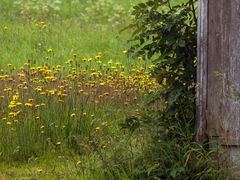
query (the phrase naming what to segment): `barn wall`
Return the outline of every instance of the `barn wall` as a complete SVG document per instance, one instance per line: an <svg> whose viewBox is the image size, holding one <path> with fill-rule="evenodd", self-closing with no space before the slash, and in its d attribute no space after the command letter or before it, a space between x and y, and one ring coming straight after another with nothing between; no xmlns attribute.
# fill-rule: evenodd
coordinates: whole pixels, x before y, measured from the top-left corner
<svg viewBox="0 0 240 180"><path fill-rule="evenodd" d="M240 93L240 0L218 0L216 4L216 0L200 0L199 41L199 55L198 78L198 139L204 138L204 133L211 137L219 137L221 144L226 145L240 145L240 97L236 94Z"/></svg>
<svg viewBox="0 0 240 180"><path fill-rule="evenodd" d="M218 3L214 0L209 0L208 29L208 43L207 84L207 124L207 128L209 136L219 136L221 144L226 145L240 145L240 99L236 95L240 90L240 18L240 0L218 0Z"/></svg>
<svg viewBox="0 0 240 180"><path fill-rule="evenodd" d="M198 82L197 93L197 139L201 141L208 139L212 140L225 151L225 156L220 156L220 160L223 160L224 163L229 162L235 175L240 178L240 95L240 14L240 0L199 0L199 14L198 37L198 67L197 78Z"/></svg>
<svg viewBox="0 0 240 180"><path fill-rule="evenodd" d="M197 100L196 98L197 104L197 113L196 111L197 119L197 137L196 137L198 141L203 141L207 139L206 134L207 129L206 110L207 85L207 47L208 43L207 39L208 31L208 0L200 0L199 3L198 27L198 59L197 78L197 82L198 80L197 87Z"/></svg>

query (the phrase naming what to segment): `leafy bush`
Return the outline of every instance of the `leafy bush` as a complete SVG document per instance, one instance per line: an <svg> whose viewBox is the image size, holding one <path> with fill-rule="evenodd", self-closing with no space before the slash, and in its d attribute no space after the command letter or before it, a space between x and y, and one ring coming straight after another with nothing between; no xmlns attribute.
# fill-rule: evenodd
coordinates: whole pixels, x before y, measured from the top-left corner
<svg viewBox="0 0 240 180"><path fill-rule="evenodd" d="M161 95L166 101L165 113L171 122L176 121L188 122L190 121L194 122L194 116L195 108L194 104L196 73L196 49L197 45L196 40L196 21L194 5L192 1L189 2L182 5L172 6L168 0L155 1L151 0L145 3L141 3L134 7L133 15L135 15L135 23L133 26L135 29L132 40L134 44L130 50L136 56L142 56L145 58L152 58L156 66L153 72L154 75L162 85L164 90L162 91Z"/></svg>
<svg viewBox="0 0 240 180"><path fill-rule="evenodd" d="M145 59L152 59L155 65L152 75L156 77L161 85L159 91L152 93L147 99L147 103L148 109L160 100L162 106L155 110L148 110L145 114L137 116L138 120L142 124L141 127L147 126L148 130L151 135L151 139L144 155L138 161L142 163L137 167L139 168L138 177L145 179L152 179L156 178L167 179L207 179L211 178L216 179L226 175L216 167L211 155L213 153L205 149L204 145L198 144L194 142L195 120L195 97L196 79L197 33L197 23L195 7L196 0L189 0L185 3L172 6L171 0L148 0L147 2L141 3L134 7L133 15L135 16L135 23L129 26L134 29L133 37L131 41L134 45L129 49L128 54Z"/></svg>

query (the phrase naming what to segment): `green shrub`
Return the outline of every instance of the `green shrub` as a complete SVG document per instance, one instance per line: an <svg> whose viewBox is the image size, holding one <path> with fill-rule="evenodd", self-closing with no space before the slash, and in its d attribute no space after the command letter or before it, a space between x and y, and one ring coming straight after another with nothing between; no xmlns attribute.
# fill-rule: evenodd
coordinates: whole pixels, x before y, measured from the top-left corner
<svg viewBox="0 0 240 180"><path fill-rule="evenodd" d="M195 6L196 0L190 0L180 5L172 5L171 0L148 0L147 2L141 3L134 7L133 15L135 16L135 23L129 26L135 30L131 40L133 46L129 49L128 54L145 59L151 59L155 65L152 75L156 77L161 85L161 88L156 92L151 93L148 97L146 103L148 109L146 113L135 118L135 124L141 124L140 127L147 127L147 130L151 137L148 143L150 145L145 148L145 155L139 158L140 165L138 167L137 177L145 179L217 179L228 175L222 169L218 169L212 157L213 152L209 151L205 146L194 142L195 132L195 101L197 50L197 22ZM127 126L127 121L125 127L132 128ZM161 107L158 106L161 101Z"/></svg>
<svg viewBox="0 0 240 180"><path fill-rule="evenodd" d="M196 27L195 10L191 4L192 0L182 5L171 6L170 2L165 0L157 1L150 0L145 3L141 3L134 7L133 15L135 15L135 24L133 24L134 31L132 42L134 44L130 50L136 56L141 56L145 59L152 59L156 66L153 72L153 74L163 86L161 93L161 97L163 97L166 103L164 112L171 122L176 122L181 121L184 126L184 121L188 122L190 121L194 122L195 104L196 66L196 49L197 45L196 40Z"/></svg>

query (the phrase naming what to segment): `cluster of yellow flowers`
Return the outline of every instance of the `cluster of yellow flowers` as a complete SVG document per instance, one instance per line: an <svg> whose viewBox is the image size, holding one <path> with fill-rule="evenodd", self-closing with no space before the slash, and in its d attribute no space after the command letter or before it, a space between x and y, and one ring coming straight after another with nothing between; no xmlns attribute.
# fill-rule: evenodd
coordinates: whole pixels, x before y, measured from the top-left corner
<svg viewBox="0 0 240 180"><path fill-rule="evenodd" d="M37 22L36 21L35 26L39 28L39 30L41 30L46 29L48 25L47 24L47 23L43 21L41 22Z"/></svg>
<svg viewBox="0 0 240 180"><path fill-rule="evenodd" d="M121 62L113 62L112 60L106 61L102 60L103 53L99 53L93 58L77 58L76 54L73 55L73 59L69 59L66 61L66 65L57 65L51 67L47 65L43 66L31 66L26 63L23 67L18 70L12 71L8 70L0 72L0 118L4 124L11 125L25 119L26 117L31 119L41 119L42 112L45 107L45 112L61 104L65 106L70 106L78 112L69 112L69 117L75 120L77 116L88 116L94 117L94 113L87 113L89 110L80 111L78 107L81 103L86 107L93 107L96 109L106 106L111 107L124 107L133 105L139 103L142 95L156 89L159 86L156 80L152 78L145 68L138 68L133 65L127 70ZM40 124L40 130L44 129L44 122ZM53 52L53 49L48 49L49 53ZM9 69L13 68L13 65L8 65ZM95 131L100 131L97 127Z"/></svg>

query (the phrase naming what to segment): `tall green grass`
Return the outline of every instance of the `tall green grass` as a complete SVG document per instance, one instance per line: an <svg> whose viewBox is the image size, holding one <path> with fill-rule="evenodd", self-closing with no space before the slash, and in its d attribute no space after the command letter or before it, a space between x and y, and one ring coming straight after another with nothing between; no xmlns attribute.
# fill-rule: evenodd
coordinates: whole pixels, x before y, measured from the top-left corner
<svg viewBox="0 0 240 180"><path fill-rule="evenodd" d="M41 131L42 121L34 122L36 114L28 114L22 115L26 120L30 118L33 121L23 121L20 128L14 133L10 134L12 130L8 129L3 126L0 128L2 134L9 135L0 142L1 150L0 154L2 162L0 165L0 178L53 178L57 179L61 178L70 179L134 179L134 175L138 169L134 161L140 154L145 145L147 135L141 129L139 132L131 133L122 130L119 125L128 114L138 114L139 109L142 105L131 104L131 106L120 108L115 108L111 105L102 107L95 112L95 118L89 117L82 121L80 126L73 124L69 124L69 115L73 109L73 102L76 97L72 97L72 101L67 106L63 106L54 100L50 101L51 107L41 112L41 118L46 123L42 130L49 131L55 128L56 130L51 134L53 138L50 142L40 136L36 132ZM144 0L112 0L113 4L118 5L124 9L124 16L116 17L120 24L115 25L115 20L108 22L105 15L101 14L97 17L93 18L93 14L86 14L84 10L86 7L86 0L79 0L77 4L73 4L67 0L63 0L60 11L50 13L47 15L39 12L31 14L20 15L20 8L14 4L14 0L1 0L0 3L0 74L16 72L14 69L8 68L7 64L11 67L15 66L18 72L25 62L34 65L55 65L59 64L65 66L65 62L70 59L76 54L81 58L95 56L97 52L104 52L104 62L108 62L111 58L115 61L119 61L130 69L134 65L136 69L143 65L143 61L136 59L129 59L122 51L127 49L129 45L127 41L131 36L131 31L124 31L120 33L120 30L129 24L131 20L130 12L133 5L143 1ZM94 145L103 142L112 146L105 149L99 148L93 150L88 147L89 144ZM103 124L104 135L102 138L96 135L95 128ZM58 133L59 126L66 124L70 131L63 133ZM80 112L85 110L90 112L92 107L88 107L86 102L83 109L80 108L76 109ZM107 16L111 18L113 12L110 8L105 12ZM53 50L53 54L48 52L49 48ZM94 9L87 11L94 14ZM84 132L79 132L79 127L83 129ZM83 15L88 16L87 20L83 18ZM57 143L62 139L61 146ZM44 148L51 145L54 148ZM72 147L69 151L69 143ZM40 142L35 144L36 139ZM92 1L93 8L95 1ZM12 101L9 97L8 102ZM20 142L21 147L17 146Z"/></svg>

